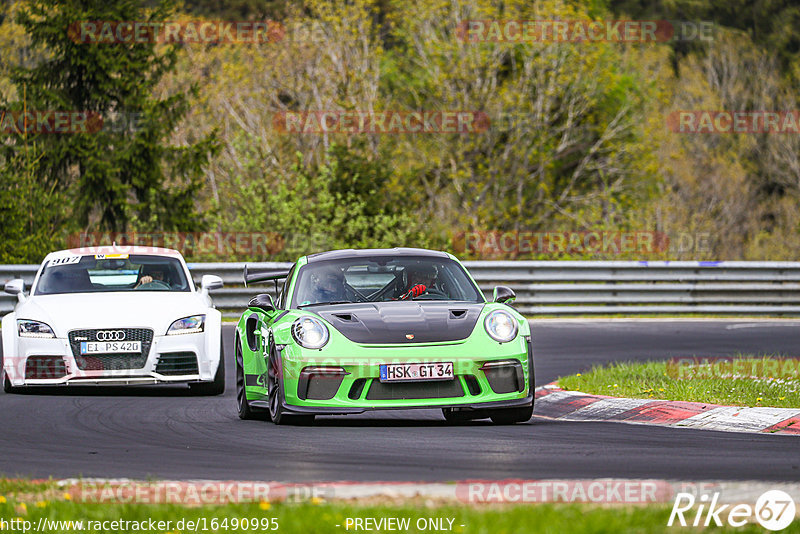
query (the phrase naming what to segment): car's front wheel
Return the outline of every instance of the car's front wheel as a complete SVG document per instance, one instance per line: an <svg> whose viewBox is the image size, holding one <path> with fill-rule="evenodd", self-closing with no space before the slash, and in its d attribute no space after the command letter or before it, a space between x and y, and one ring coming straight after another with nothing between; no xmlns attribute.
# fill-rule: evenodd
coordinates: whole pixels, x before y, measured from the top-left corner
<svg viewBox="0 0 800 534"><path fill-rule="evenodd" d="M19 388L12 386L11 382L6 372L3 369L2 373L3 379L3 389L5 393L10 394L19 393Z"/></svg>
<svg viewBox="0 0 800 534"><path fill-rule="evenodd" d="M204 396L215 396L223 394L225 389L224 347L221 341L220 344L220 351L219 364L213 380L212 382L205 382L190 384L190 388L194 394Z"/></svg>
<svg viewBox="0 0 800 534"><path fill-rule="evenodd" d="M279 358L275 349L271 346L268 364L268 395L271 420L277 425L307 425L313 423L315 415L298 415L286 414L284 409L282 403L284 397L282 376Z"/></svg>
<svg viewBox="0 0 800 534"><path fill-rule="evenodd" d="M514 408L495 409L490 411L490 417L493 423L504 425L526 422L531 419L533 412L533 402L531 405L522 407Z"/></svg>

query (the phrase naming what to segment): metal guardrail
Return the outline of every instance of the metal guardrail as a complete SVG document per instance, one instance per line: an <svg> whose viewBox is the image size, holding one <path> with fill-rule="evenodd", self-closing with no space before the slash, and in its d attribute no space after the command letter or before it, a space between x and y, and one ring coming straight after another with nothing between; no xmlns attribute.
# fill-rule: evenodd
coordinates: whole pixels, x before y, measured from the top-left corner
<svg viewBox="0 0 800 534"><path fill-rule="evenodd" d="M515 308L527 315L554 315L559 316L608 314L623 315L684 314L779 315L800 315L800 262L707 262L685 261L680 262L592 261L475 261L464 263L488 298L495 285L507 285L517 293ZM242 282L244 263L193 263L190 268L196 283L205 274L216 274L224 278L225 288L211 292L215 305L228 316L238 316L252 296L261 292L274 293L273 283L244 288ZM0 283L20 276L29 288L38 266L33 265L0 265ZM10 312L17 299L3 293L0 297L0 315ZM289 268L289 263L250 263L254 268Z"/></svg>

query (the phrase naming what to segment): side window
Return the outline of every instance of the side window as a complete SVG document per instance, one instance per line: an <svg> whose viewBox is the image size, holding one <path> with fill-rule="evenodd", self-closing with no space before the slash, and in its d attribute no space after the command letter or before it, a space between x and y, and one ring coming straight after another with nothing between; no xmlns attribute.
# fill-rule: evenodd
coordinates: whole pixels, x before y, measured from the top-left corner
<svg viewBox="0 0 800 534"><path fill-rule="evenodd" d="M291 279L295 270L296 264L291 267L291 268L286 278L279 296L278 295L277 308L280 309L286 309L286 297Z"/></svg>

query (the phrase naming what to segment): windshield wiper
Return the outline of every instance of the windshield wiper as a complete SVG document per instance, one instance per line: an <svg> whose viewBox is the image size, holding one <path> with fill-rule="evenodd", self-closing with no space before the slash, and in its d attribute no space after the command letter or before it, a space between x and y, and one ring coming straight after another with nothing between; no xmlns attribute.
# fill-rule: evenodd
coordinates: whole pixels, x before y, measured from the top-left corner
<svg viewBox="0 0 800 534"><path fill-rule="evenodd" d="M344 304L351 303L355 303L352 301L345 300L343 301L339 301L319 302L299 305L298 308L311 307L309 306L331 305Z"/></svg>

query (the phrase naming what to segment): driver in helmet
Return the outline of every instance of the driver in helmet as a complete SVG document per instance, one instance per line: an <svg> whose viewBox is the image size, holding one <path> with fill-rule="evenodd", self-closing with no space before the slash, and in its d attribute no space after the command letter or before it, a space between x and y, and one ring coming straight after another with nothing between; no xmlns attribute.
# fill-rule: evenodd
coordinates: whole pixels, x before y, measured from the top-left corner
<svg viewBox="0 0 800 534"><path fill-rule="evenodd" d="M407 286L405 292L398 298L401 300L406 300L418 297L427 292L429 288L432 288L437 276L436 268L432 265L416 264L407 267Z"/></svg>
<svg viewBox="0 0 800 534"><path fill-rule="evenodd" d="M329 269L312 275L313 291L313 302L319 303L326 302L337 302L347 300L344 291L344 277L342 273L335 269Z"/></svg>

